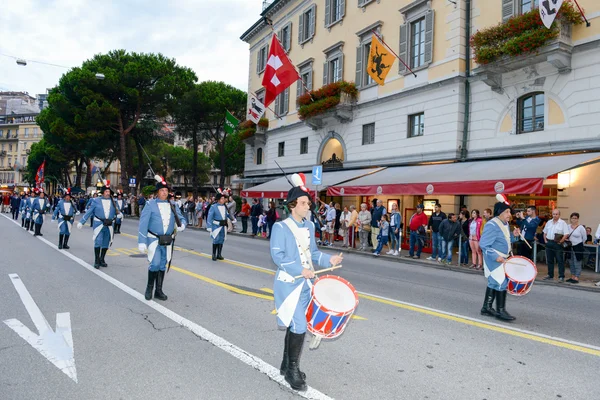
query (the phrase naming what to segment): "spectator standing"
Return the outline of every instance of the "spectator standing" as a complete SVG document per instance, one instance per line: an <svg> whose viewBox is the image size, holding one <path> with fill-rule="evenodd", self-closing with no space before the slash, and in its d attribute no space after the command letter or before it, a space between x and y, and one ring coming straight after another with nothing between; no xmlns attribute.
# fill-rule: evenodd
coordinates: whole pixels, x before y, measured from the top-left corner
<svg viewBox="0 0 600 400"><path fill-rule="evenodd" d="M378 248L378 243L377 238L379 235L380 227L379 223L383 215L386 215L386 210L383 206L383 202L377 199L376 204L372 211L371 230L371 237L373 248L374 249Z"/></svg>
<svg viewBox="0 0 600 400"><path fill-rule="evenodd" d="M21 198L19 196L17 192L15 192L10 200L10 203L13 220L17 220L21 202Z"/></svg>
<svg viewBox="0 0 600 400"><path fill-rule="evenodd" d="M352 204L349 208L350 212L350 219L348 231L349 243L349 247L354 249L355 245L355 241L358 223L358 213L356 210L356 206Z"/></svg>
<svg viewBox="0 0 600 400"><path fill-rule="evenodd" d="M368 237L371 230L371 225L372 217L370 211L367 210L367 204L362 202L361 206L361 210L358 214L358 226L360 246L360 251L366 251L368 246Z"/></svg>
<svg viewBox="0 0 600 400"><path fill-rule="evenodd" d="M571 277L566 281L573 284L578 284L580 275L582 270L582 265L584 253L584 244L587 235L584 226L579 224L580 214L575 212L570 215L570 223L566 236L570 243L570 267Z"/></svg>
<svg viewBox="0 0 600 400"><path fill-rule="evenodd" d="M548 269L548 275L542 279L545 280L552 280L554 277L554 265L555 259L558 265L559 282L564 282L564 275L565 271L564 264L564 259L563 244L566 239L565 233L566 235L569 229L564 220L560 219L560 212L557 208L552 211L552 219L547 222L543 231L546 244L546 254Z"/></svg>
<svg viewBox="0 0 600 400"><path fill-rule="evenodd" d="M226 206L227 211L233 220L236 221L236 217L237 213L236 212L237 208L237 204L232 196L229 196L227 201ZM236 223L232 223L232 231L235 231L236 227Z"/></svg>
<svg viewBox="0 0 600 400"><path fill-rule="evenodd" d="M340 224L339 233L343 239L343 243L342 247L348 248L349 242L349 226L351 218L351 214L349 211L347 206L345 206L339 217Z"/></svg>
<svg viewBox="0 0 600 400"><path fill-rule="evenodd" d="M469 221L469 242L472 253L473 264L470 267L480 271L483 267L483 256L482 251L479 244L481 237L483 220L481 218L479 210L475 209L471 212L471 218Z"/></svg>
<svg viewBox="0 0 600 400"><path fill-rule="evenodd" d="M537 216L537 210L535 206L529 206L526 211L527 217L524 217L523 212L518 213L517 218L517 223L525 240L526 241L521 240L517 243L519 256L520 255L532 260L532 248L534 244L536 231L541 221Z"/></svg>
<svg viewBox="0 0 600 400"><path fill-rule="evenodd" d="M140 216L142 212L146 202L145 198L143 194L140 194L140 196L138 200L139 214Z"/></svg>
<svg viewBox="0 0 600 400"><path fill-rule="evenodd" d="M462 232L461 253L459 263L464 266L468 266L469 260L469 247L470 249L469 240L469 216L470 214L468 210L464 210L460 212L460 219L459 224L460 222L462 228Z"/></svg>
<svg viewBox="0 0 600 400"><path fill-rule="evenodd" d="M252 236L256 236L258 233L258 222L259 218L262 214L262 206L257 198L253 198L253 204L251 208L251 214L252 232Z"/></svg>
<svg viewBox="0 0 600 400"><path fill-rule="evenodd" d="M275 204L272 200L269 204L269 209L266 215L267 215L266 220L268 228L268 238L270 239L273 226L277 220L278 219L278 215Z"/></svg>
<svg viewBox="0 0 600 400"><path fill-rule="evenodd" d="M436 203L434 207L434 213L429 217L428 228L432 233L432 252L431 256L426 259L429 260L436 260L441 262L443 257L442 255L443 253L441 236L439 232L439 227L442 221L446 219L446 214L441 211L441 204Z"/></svg>
<svg viewBox="0 0 600 400"><path fill-rule="evenodd" d="M375 256L379 256L382 250L384 245L388 244L389 232L389 215L383 214L379 223L379 234L377 240L378 245L373 253Z"/></svg>
<svg viewBox="0 0 600 400"><path fill-rule="evenodd" d="M428 223L428 219L424 212L424 208L423 204L418 204L416 211L411 217L409 223L410 236L409 239L409 253L406 257L410 257L414 259L419 259L424 245L426 229ZM416 244L417 248L416 256L414 250Z"/></svg>
<svg viewBox="0 0 600 400"><path fill-rule="evenodd" d="M453 213L449 213L448 218L443 220L440 224L439 228L439 232L442 240L442 246L441 253L442 263L452 264L452 254L454 242L458 240L458 238L461 233L462 229L461 224L457 220L457 215ZM459 262L460 265L460 259Z"/></svg>
<svg viewBox="0 0 600 400"><path fill-rule="evenodd" d="M398 210L398 204L393 202L390 218L390 231L389 235L390 251L387 252L387 254L397 256L399 255L401 228L402 219L401 215Z"/></svg>
<svg viewBox="0 0 600 400"><path fill-rule="evenodd" d="M248 223L248 219L250 215L251 209L251 208L246 199L242 199L242 204L240 213L238 214L241 218L242 224L242 229L241 233L247 233Z"/></svg>

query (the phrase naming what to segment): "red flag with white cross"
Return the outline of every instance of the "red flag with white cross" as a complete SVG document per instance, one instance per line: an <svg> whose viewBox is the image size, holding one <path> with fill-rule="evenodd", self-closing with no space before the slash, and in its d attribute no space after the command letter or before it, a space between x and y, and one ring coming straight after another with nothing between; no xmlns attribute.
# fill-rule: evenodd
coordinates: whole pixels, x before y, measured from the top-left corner
<svg viewBox="0 0 600 400"><path fill-rule="evenodd" d="M273 102L278 94L282 92L300 78L298 73L290 61L280 44L275 34L273 34L272 40L265 70L262 83L266 90L265 93L264 105L267 106Z"/></svg>

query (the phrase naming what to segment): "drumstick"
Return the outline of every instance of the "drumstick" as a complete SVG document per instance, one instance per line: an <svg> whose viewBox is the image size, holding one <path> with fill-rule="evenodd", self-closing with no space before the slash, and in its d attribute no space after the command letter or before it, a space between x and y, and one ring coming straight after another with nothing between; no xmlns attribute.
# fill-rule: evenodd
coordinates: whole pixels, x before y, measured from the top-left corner
<svg viewBox="0 0 600 400"><path fill-rule="evenodd" d="M525 238L522 232L520 231L519 230L519 234L521 238L527 245L531 250L532 248L532 247Z"/></svg>
<svg viewBox="0 0 600 400"><path fill-rule="evenodd" d="M341 264L332 267L320 270L314 272L315 275L320 273L332 271L343 267L342 266ZM297 276L295 276L294 279L298 279L303 278L302 274Z"/></svg>

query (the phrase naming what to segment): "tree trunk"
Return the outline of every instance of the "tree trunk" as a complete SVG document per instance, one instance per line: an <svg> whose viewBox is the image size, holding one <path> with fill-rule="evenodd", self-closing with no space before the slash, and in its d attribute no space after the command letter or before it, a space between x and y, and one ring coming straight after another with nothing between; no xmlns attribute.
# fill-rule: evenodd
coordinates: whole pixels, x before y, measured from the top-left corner
<svg viewBox="0 0 600 400"><path fill-rule="evenodd" d="M83 158L79 160L76 160L75 165L76 173L75 186L81 187L82 168L83 162L84 164L84 160ZM69 178L69 184L70 182L70 177L68 172L67 171L67 175Z"/></svg>
<svg viewBox="0 0 600 400"><path fill-rule="evenodd" d="M130 192L128 184L127 174L126 165L127 167L126 136L121 126L120 133L120 155L119 159L121 164L121 185L123 189L123 192L128 194Z"/></svg>
<svg viewBox="0 0 600 400"><path fill-rule="evenodd" d="M192 182L193 198L195 202L198 195L198 167L197 162L198 164L198 141L197 132L194 130L192 133L193 155L192 168Z"/></svg>
<svg viewBox="0 0 600 400"><path fill-rule="evenodd" d="M134 141L136 148L138 157L137 176L137 183L139 186L139 193L141 193L142 188L147 185L146 184L146 183L142 181L145 179L144 166L145 165L144 160L144 156L143 151L141 146L137 140Z"/></svg>
<svg viewBox="0 0 600 400"><path fill-rule="evenodd" d="M226 170L225 172L226 156L224 153L225 141L225 136L221 142L217 142L217 145L219 149L220 165L220 187L224 189L226 175L225 177Z"/></svg>
<svg viewBox="0 0 600 400"><path fill-rule="evenodd" d="M92 169L91 165L90 160L86 158L84 161L87 165L87 169L85 183L85 189L86 189L91 186L92 186Z"/></svg>

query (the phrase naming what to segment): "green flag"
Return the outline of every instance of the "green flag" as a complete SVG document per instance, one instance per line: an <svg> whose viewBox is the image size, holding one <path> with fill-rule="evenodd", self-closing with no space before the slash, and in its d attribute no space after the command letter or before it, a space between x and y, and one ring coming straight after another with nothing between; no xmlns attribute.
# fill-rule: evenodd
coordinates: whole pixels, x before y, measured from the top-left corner
<svg viewBox="0 0 600 400"><path fill-rule="evenodd" d="M239 123L239 121L228 111L226 111L226 115L225 119L224 130L227 134L232 134L236 129Z"/></svg>

